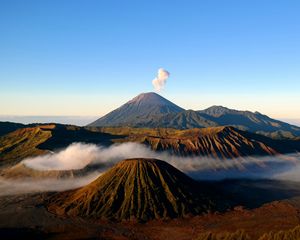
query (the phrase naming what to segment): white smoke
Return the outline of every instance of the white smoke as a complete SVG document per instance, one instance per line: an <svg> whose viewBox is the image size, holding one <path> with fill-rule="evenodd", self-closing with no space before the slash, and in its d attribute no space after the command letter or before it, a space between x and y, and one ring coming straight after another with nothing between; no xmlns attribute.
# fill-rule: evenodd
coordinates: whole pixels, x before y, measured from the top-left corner
<svg viewBox="0 0 300 240"><path fill-rule="evenodd" d="M169 78L170 74L169 72L162 68L160 68L159 70L158 68L158 73L156 78L152 81L152 83L156 92L157 90L158 92L162 90L163 89L164 89L166 83L168 78Z"/></svg>

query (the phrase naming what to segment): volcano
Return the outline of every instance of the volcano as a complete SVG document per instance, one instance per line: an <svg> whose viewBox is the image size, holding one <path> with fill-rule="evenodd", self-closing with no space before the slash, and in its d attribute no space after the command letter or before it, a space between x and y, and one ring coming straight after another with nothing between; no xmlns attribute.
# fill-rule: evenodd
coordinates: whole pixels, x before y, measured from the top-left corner
<svg viewBox="0 0 300 240"><path fill-rule="evenodd" d="M220 106L213 106L206 109L197 111L191 110L186 110L178 106L170 101L155 93L150 92L148 93L143 93L134 98L118 108L88 125L88 127L125 127L148 128L169 128L182 129L201 128L221 126L232 126L238 128L238 129L255 133L276 139L287 139L300 140L300 127L294 126L284 122L277 120L271 118L258 112L243 111L231 109Z"/></svg>
<svg viewBox="0 0 300 240"><path fill-rule="evenodd" d="M90 124L89 126L143 126L149 124L153 121L156 122L159 117L166 114L173 113L178 113L184 111L184 109L176 105L170 101L157 94L153 92L143 93L137 96L120 107L109 113L103 117Z"/></svg>
<svg viewBox="0 0 300 240"><path fill-rule="evenodd" d="M49 211L61 215L77 216L101 219L110 219L114 220L133 219L141 221L146 221L151 219L183 217L192 214L199 214L207 212L213 208L213 202L209 196L207 189L169 164L163 161L155 159L144 159L129 159L121 161L108 171L93 182L80 189L59 193L50 198L48 208Z"/></svg>

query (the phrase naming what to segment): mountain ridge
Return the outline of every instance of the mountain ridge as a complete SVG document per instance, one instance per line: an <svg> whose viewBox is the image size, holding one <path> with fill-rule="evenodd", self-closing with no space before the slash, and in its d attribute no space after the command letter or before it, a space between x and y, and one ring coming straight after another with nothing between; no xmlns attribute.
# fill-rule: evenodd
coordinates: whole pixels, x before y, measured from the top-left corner
<svg viewBox="0 0 300 240"><path fill-rule="evenodd" d="M232 126L242 130L256 133L274 138L283 139L293 139L300 138L300 127L295 126L269 117L256 111L256 112L236 110L220 106L212 106L206 109L197 111L184 109L155 93L143 93L134 98L118 108L88 125L88 127L126 127L149 128L170 128L181 129L200 128L222 126Z"/></svg>
<svg viewBox="0 0 300 240"><path fill-rule="evenodd" d="M294 153L300 150L300 141L292 140L277 140L261 135L240 130L230 126L223 126L203 128L186 129L182 130L166 128L153 128L107 127L103 128L93 127L86 127L86 128L68 125L40 125L35 127L19 129L0 137L0 166L10 165L19 163L24 158L45 154L68 147L71 143L76 142L99 144L107 147L117 143L136 142L147 146L155 151L166 151L172 154L180 156L204 156L222 159L257 155L264 156L288 153Z"/></svg>
<svg viewBox="0 0 300 240"><path fill-rule="evenodd" d="M166 151L174 155L189 156L198 156L209 157L217 159L235 158L239 157L254 156L270 156L280 154L277 144L267 143L264 139L260 139L254 134L248 136L243 132L229 126L221 126L217 127L196 129L190 129L165 132L163 130L157 131L157 135L153 132L149 134L131 133L126 137L116 141L119 143L130 141L140 143L150 147L155 151Z"/></svg>

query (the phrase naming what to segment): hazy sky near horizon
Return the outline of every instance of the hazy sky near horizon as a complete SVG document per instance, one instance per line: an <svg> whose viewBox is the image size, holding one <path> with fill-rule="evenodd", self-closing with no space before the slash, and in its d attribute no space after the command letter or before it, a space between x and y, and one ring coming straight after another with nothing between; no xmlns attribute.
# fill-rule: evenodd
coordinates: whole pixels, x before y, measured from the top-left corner
<svg viewBox="0 0 300 240"><path fill-rule="evenodd" d="M221 105L231 108L261 112L275 118L300 118L300 0L244 0L163 1L101 0L75 1L61 0L1 0L0 5L0 115L52 115L101 116L119 106L140 93L153 91L152 82L161 66L171 73L166 86L160 94L184 108L197 110L206 108L212 105Z"/></svg>

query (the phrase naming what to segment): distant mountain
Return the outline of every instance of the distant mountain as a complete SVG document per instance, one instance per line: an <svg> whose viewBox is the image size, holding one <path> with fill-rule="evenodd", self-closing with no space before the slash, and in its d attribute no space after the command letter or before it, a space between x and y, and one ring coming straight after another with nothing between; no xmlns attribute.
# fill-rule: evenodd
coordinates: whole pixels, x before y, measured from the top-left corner
<svg viewBox="0 0 300 240"><path fill-rule="evenodd" d="M242 111L235 110L231 109L221 106L213 106L209 108L198 112L202 117L218 124L219 125L230 125L239 128L239 129L254 132L272 137L287 137L292 138L296 136L300 136L300 128L278 120L273 119L269 117L258 112Z"/></svg>
<svg viewBox="0 0 300 240"><path fill-rule="evenodd" d="M157 118L156 117L157 121L151 121L151 122L144 125L143 127L148 127L155 128L159 127L170 128L181 129L202 128L219 126L218 124L202 116L198 112L191 110L186 110L178 113L172 113L166 114Z"/></svg>
<svg viewBox="0 0 300 240"><path fill-rule="evenodd" d="M88 125L91 126L139 126L141 127L148 124L152 122L156 123L158 118L165 114L174 113L179 113L185 110L181 108L168 100L157 94L152 92L148 93L143 93L134 98L115 110L109 113L103 117Z"/></svg>
<svg viewBox="0 0 300 240"><path fill-rule="evenodd" d="M239 129L256 133L277 139L293 139L300 138L300 127L294 126L287 123L270 118L269 117L258 112L242 111L235 110L220 106L213 106L207 109L199 111L185 110L157 94L155 93L145 93L139 95L119 108L109 113L103 117L88 125L94 127L128 127L151 128L170 128L181 129L200 128L220 126L233 126Z"/></svg>
<svg viewBox="0 0 300 240"><path fill-rule="evenodd" d="M112 220L134 219L140 221L146 221L151 219L184 217L190 214L198 214L207 212L213 209L213 201L207 189L180 171L164 161L153 159L144 159L128 159L120 162L93 182L80 189L59 193L49 199L48 211L61 215L77 216L100 219L114 219Z"/></svg>

